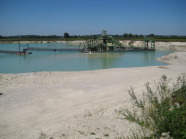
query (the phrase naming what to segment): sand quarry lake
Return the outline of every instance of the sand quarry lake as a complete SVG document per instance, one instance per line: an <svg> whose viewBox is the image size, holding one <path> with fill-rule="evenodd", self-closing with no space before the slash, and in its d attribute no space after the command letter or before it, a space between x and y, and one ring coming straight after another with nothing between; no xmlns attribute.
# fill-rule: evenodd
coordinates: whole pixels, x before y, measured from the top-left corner
<svg viewBox="0 0 186 139"><path fill-rule="evenodd" d="M13 73L9 72L0 74L0 101L0 138L5 139L17 139L54 138L110 138L125 137L129 135L134 131L138 129L138 126L125 120L120 119L115 112L115 110L122 106L129 109L133 109L128 91L132 85L138 97L142 96L142 92L145 88L144 85L147 81L151 83L158 80L164 74L168 77L174 80L182 73L186 74L186 51L176 52L165 55L154 56L153 58L166 63L155 65L125 68L125 67L110 68L96 70L74 71L52 71L17 73ZM181 45L182 49L186 50L186 45ZM180 48L179 46L175 46L174 49ZM163 46L158 46L163 49Z"/></svg>
<svg viewBox="0 0 186 139"><path fill-rule="evenodd" d="M31 55L22 55L22 56L10 54L0 54L0 73L25 73L31 72L54 71L83 71L103 69L118 68L140 67L160 65L164 65L166 64L155 59L168 54L174 51L166 50L162 51L158 50L157 51L127 52L117 52L95 53L82 53L78 51L63 52L39 51L33 51ZM36 48L44 48L49 49L47 48L57 49L61 48L66 49L75 49L80 48L76 45L71 43L32 43L28 45L23 43L19 48L19 44L0 44L0 50L6 50L17 51L20 49L21 51L25 48L29 47Z"/></svg>

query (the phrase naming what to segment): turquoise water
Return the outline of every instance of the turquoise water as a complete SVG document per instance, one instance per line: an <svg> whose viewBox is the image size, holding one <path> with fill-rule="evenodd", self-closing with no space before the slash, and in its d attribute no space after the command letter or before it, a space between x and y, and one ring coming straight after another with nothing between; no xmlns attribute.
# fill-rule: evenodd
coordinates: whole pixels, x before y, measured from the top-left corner
<svg viewBox="0 0 186 139"><path fill-rule="evenodd" d="M34 52L30 55L20 55L0 54L0 73L23 73L27 72L50 71L81 71L101 69L116 68L140 67L149 66L161 65L165 65L164 63L154 60L158 57L169 54L171 51L156 51L152 52L125 52L93 53L67 52ZM30 47L34 47L63 48L78 48L68 44L63 44L47 43L45 44L30 44ZM18 50L18 44L0 44L0 50ZM22 50L25 47L21 47Z"/></svg>

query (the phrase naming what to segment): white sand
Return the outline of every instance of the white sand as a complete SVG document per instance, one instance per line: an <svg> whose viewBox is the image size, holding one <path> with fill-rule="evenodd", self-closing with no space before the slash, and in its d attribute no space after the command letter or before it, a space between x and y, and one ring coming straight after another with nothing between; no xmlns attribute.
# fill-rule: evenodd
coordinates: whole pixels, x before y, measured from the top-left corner
<svg viewBox="0 0 186 139"><path fill-rule="evenodd" d="M186 51L186 42L161 42L157 41L156 40L155 45L156 50L173 50ZM137 41L127 40L123 40L125 41L120 41L124 46L129 47L130 47L130 45L137 47L143 46L142 45L142 41ZM149 46L151 45L149 42Z"/></svg>
<svg viewBox="0 0 186 139"><path fill-rule="evenodd" d="M128 89L133 86L138 96L141 96L142 92L140 91L144 90L144 83L156 81L164 74L174 79L182 73L186 73L186 52L178 52L159 59L170 63L172 65L135 68L109 69L103 70L76 72L45 72L17 74L0 74L0 93L4 93L0 97L0 139L16 139L55 138L113 138L125 136L125 137L131 133L131 128L134 132L138 128L137 126L124 120L119 119L115 111L120 106L127 108L132 108L130 102L130 98L128 94Z"/></svg>

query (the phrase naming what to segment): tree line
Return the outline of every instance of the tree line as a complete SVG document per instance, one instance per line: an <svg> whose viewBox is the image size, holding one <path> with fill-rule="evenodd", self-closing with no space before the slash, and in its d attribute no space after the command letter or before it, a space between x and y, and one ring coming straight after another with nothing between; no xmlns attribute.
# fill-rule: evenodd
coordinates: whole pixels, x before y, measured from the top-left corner
<svg viewBox="0 0 186 139"><path fill-rule="evenodd" d="M100 37L101 35L102 34L88 35L71 35L67 32L65 32L62 36L56 35L27 35L9 36L4 36L0 35L0 40L3 41L40 41L44 40L49 41L66 40L82 40L95 39ZM162 35L157 35L153 34L145 35L139 34L141 35L129 33L125 33L121 35L112 35L115 39L122 40L142 40L145 38L143 37L148 37L157 41L182 41L186 42L186 36L182 36L172 35L168 36Z"/></svg>

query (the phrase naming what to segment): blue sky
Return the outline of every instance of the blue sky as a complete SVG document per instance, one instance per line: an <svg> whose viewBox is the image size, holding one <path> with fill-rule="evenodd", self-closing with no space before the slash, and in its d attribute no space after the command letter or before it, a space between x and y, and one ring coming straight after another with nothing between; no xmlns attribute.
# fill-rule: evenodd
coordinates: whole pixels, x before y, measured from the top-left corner
<svg viewBox="0 0 186 139"><path fill-rule="evenodd" d="M152 33L158 35L186 35L186 0L0 0L0 35L6 36L11 35L63 35L65 31L72 35L82 35L99 34L102 30L106 30L110 34L122 34L126 33L141 34L147 35Z"/></svg>

